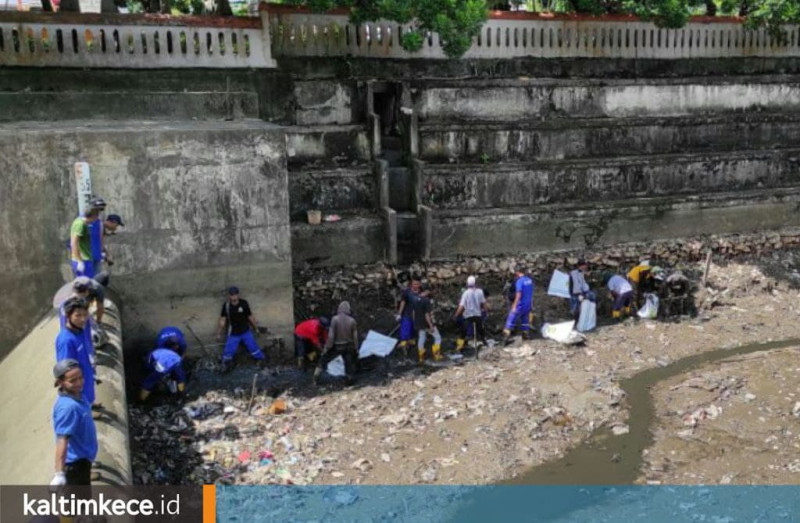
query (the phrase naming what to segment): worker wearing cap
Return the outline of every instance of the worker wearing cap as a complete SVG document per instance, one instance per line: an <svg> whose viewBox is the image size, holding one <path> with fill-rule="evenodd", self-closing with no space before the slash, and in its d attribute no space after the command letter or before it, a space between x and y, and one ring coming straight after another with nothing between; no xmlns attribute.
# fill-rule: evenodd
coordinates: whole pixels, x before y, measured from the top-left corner
<svg viewBox="0 0 800 523"><path fill-rule="evenodd" d="M534 284L532 279L527 275L524 267L518 266L515 270L516 281L515 284L515 298L511 306L503 333L504 335L504 343L510 343L512 330L519 324L523 339L530 339L530 328L532 312Z"/></svg>
<svg viewBox="0 0 800 523"><path fill-rule="evenodd" d="M162 330L157 339L157 347L148 355L147 364L149 373L142 384L139 397L141 401L146 400L155 388L161 383L170 379L174 380L175 387L169 389L174 393L182 394L185 390L186 375L182 365L182 359L185 349L185 344L182 333L174 327L169 327L172 331L163 332L167 329Z"/></svg>
<svg viewBox="0 0 800 523"><path fill-rule="evenodd" d="M75 297L65 301L63 308L66 321L55 340L55 358L57 362L66 359L73 359L79 361L85 382L83 388L83 395L90 405L95 402L94 373L90 353L92 349L91 343L87 338L85 331L88 315L87 305L84 299Z"/></svg>
<svg viewBox="0 0 800 523"><path fill-rule="evenodd" d="M111 214L106 217L100 219L92 225L92 250L93 260L95 264L95 274L100 273L102 261L105 261L110 268L114 263L106 242L106 237L114 235L119 227L124 227L121 216L116 214Z"/></svg>
<svg viewBox="0 0 800 523"><path fill-rule="evenodd" d="M228 300L223 304L218 326L217 338L221 341L224 331L228 332L227 340L223 351L222 362L222 371L227 372L231 368L235 355L240 343L244 343L251 355L260 367L264 367L266 358L253 337L259 335L258 326L247 301L240 298L238 288L234 286L228 289Z"/></svg>
<svg viewBox="0 0 800 523"><path fill-rule="evenodd" d="M187 344L183 332L178 328L173 326L169 326L162 329L156 337L156 347L159 348L170 347L173 343L177 343L177 347L176 351L179 355L184 356L187 348Z"/></svg>
<svg viewBox="0 0 800 523"><path fill-rule="evenodd" d="M295 352L299 369L305 370L308 362L313 362L322 352L324 346L327 341L328 331L330 324L330 320L326 317L321 317L305 320L297 325L294 332L295 338Z"/></svg>
<svg viewBox="0 0 800 523"><path fill-rule="evenodd" d="M83 276L92 277L95 275L92 251L91 234L90 225L98 221L101 209L100 208L89 205L83 215L76 218L72 223L70 229L70 258L74 277Z"/></svg>
<svg viewBox="0 0 800 523"><path fill-rule="evenodd" d="M414 328L417 334L417 338L418 360L420 364L424 363L427 352L426 347L427 336L430 335L433 339L433 343L431 351L434 361L440 361L444 358L441 354L441 345L442 339L433 319L433 306L430 296L430 287L426 284L422 284L420 290L420 298L414 310L413 314Z"/></svg>
<svg viewBox="0 0 800 523"><path fill-rule="evenodd" d="M416 338L414 328L414 311L420 300L421 281L419 275L412 275L410 284L402 293L397 313L396 320L400 322L400 340L399 347L403 352L416 344Z"/></svg>
<svg viewBox="0 0 800 523"><path fill-rule="evenodd" d="M488 305L483 290L476 286L476 276L469 276L467 279L467 289L463 291L459 304L453 316L459 324L461 331L461 336L457 339L456 346L456 351L461 351L464 347L472 329L472 334L476 336L482 343L485 343L484 317L488 314Z"/></svg>
<svg viewBox="0 0 800 523"><path fill-rule="evenodd" d="M52 370L58 390L58 397L54 405L52 413L53 424L56 441L55 464L55 474L49 485L55 486L68 485L91 485L91 466L97 455L98 445L96 430L91 411L91 407L82 393L86 382L83 375L81 363L75 359L67 358L58 361Z"/></svg>
<svg viewBox="0 0 800 523"><path fill-rule="evenodd" d="M630 315L633 298L633 289L629 282L622 276L609 273L605 273L603 280L609 290L613 298L612 315L612 319L621 319L623 315Z"/></svg>
<svg viewBox="0 0 800 523"><path fill-rule="evenodd" d="M103 198L97 197L93 197L89 203L91 207L98 210L98 219L88 225L90 236L91 255L93 266L93 274L99 273L103 258L103 245L104 223L105 219L104 214L107 204Z"/></svg>

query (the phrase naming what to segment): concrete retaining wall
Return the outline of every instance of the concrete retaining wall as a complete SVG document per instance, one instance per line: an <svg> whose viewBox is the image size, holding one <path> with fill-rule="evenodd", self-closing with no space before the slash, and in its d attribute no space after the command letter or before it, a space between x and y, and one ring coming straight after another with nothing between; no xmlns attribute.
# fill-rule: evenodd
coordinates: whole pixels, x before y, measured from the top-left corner
<svg viewBox="0 0 800 523"><path fill-rule="evenodd" d="M293 326L288 188L283 131L260 121L219 122L190 122L170 124L132 123L111 126L78 122L0 126L0 175L5 190L0 193L0 254L6 262L5 276L0 281L0 291L7 295L19 295L20 282L32 282L23 294L32 296L30 305L13 307L0 321L0 346L4 354L33 324L59 284L59 266L66 261L67 228L77 212L76 191L72 171L75 161L87 161L91 167L94 192L109 201L108 212L123 215L125 227L107 243L117 262L113 267L112 284L126 304L126 321L131 335L125 342L132 345L143 339L147 344L161 327L172 324L180 326L193 316L195 329L204 336L213 334L226 287L238 284L260 322L290 341Z"/></svg>
<svg viewBox="0 0 800 523"><path fill-rule="evenodd" d="M789 149L774 151L743 151L719 154L667 155L541 162L533 164L472 165L425 165L423 180L423 203L437 209L481 209L529 206L550 203L597 202L635 197L675 194L693 194L761 188L794 186L800 184L800 150Z"/></svg>
<svg viewBox="0 0 800 523"><path fill-rule="evenodd" d="M717 234L741 233L800 225L800 189L727 193L680 198L658 198L572 205L551 205L504 210L492 209L469 213L459 210L434 213L432 228L431 257L446 259L461 255L483 255L522 252L545 252L551 250L592 248L620 243Z"/></svg>
<svg viewBox="0 0 800 523"><path fill-rule="evenodd" d="M794 114L749 113L693 117L654 118L588 119L562 119L539 122L529 120L515 123L470 123L429 124L420 129L420 158L436 164L458 161L494 163L498 162L544 160L680 153L688 153L701 151L718 152L791 147L800 140L800 124Z"/></svg>
<svg viewBox="0 0 800 523"><path fill-rule="evenodd" d="M306 221L306 211L313 209L320 210L324 213L363 209L372 209L376 208L377 192L376 176L369 167L361 168L328 170L298 171L289 172L289 193L292 221Z"/></svg>
<svg viewBox="0 0 800 523"><path fill-rule="evenodd" d="M371 152L369 139L364 125L330 125L326 126L300 127L296 126L287 128L287 159L290 169L345 167L367 164L371 159Z"/></svg>
<svg viewBox="0 0 800 523"><path fill-rule="evenodd" d="M384 220L377 216L351 216L345 215L340 222L315 225L297 223L292 225L292 259L295 267L301 268L306 267L333 266L337 265L371 263L387 259L389 246L386 240L386 232Z"/></svg>
<svg viewBox="0 0 800 523"><path fill-rule="evenodd" d="M53 386L52 368L55 363L55 340L60 328L58 316L52 310L29 333L0 364L0 378L4 386L0 390L0 411L3 415L0 425L0 463L0 485L47 485L54 472L55 442L52 423L52 407L58 396ZM103 382L96 386L97 401L103 404L102 416L95 421L98 435L99 450L94 469L101 477L93 483L103 485L124 485L132 483L127 405L122 345L122 329L117 298L110 292L105 303L104 327L109 335L109 343L97 349L97 377ZM51 304L52 294L46 304Z"/></svg>
<svg viewBox="0 0 800 523"><path fill-rule="evenodd" d="M420 85L414 105L422 121L463 121L467 120L515 122L528 119L567 118L590 118L655 117L682 116L732 111L751 110L787 112L800 110L800 85L796 80L788 78L762 78L745 77L735 79L713 79L652 80L645 82L616 81L596 82L557 80L483 81L467 82L456 86L445 83Z"/></svg>

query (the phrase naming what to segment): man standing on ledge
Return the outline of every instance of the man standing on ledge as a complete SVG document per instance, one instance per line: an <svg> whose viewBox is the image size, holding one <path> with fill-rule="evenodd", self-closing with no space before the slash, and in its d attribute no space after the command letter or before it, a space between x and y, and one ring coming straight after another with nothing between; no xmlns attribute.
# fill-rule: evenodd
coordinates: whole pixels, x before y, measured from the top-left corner
<svg viewBox="0 0 800 523"><path fill-rule="evenodd" d="M265 357L255 340L253 336L259 334L258 326L247 301L239 297L239 288L234 286L228 289L228 300L223 304L218 327L217 337L218 341L222 341L223 333L227 330L228 335L222 358L222 372L228 372L231 368L235 355L240 343L244 343L251 355L256 361L259 367L265 368Z"/></svg>
<svg viewBox="0 0 800 523"><path fill-rule="evenodd" d="M80 363L74 359L63 359L54 366L53 373L56 380L55 385L59 389L58 398L54 404L52 416L56 440L55 473L50 486L75 485L91 485L91 467L97 453L98 445L95 425L92 417L90 404L86 401L82 393L84 381Z"/></svg>
<svg viewBox="0 0 800 523"><path fill-rule="evenodd" d="M94 263L92 259L91 234L91 225L99 219L100 208L88 207L83 216L77 217L72 223L70 230L70 255L72 268L74 277L85 276L92 278L94 277Z"/></svg>
<svg viewBox="0 0 800 523"><path fill-rule="evenodd" d="M64 303L63 308L65 319L65 324L61 329L55 341L55 358L56 362L68 359L73 359L79 362L85 382L81 387L83 391L83 396L91 406L95 401L94 378L94 373L91 361L91 337L86 335L85 329L88 317L87 302L81 298L76 297L68 300Z"/></svg>

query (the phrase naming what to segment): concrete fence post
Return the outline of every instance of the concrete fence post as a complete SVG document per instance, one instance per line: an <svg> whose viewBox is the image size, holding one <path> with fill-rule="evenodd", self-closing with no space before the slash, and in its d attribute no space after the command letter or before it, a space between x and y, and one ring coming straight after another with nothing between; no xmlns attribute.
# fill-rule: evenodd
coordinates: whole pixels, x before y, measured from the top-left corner
<svg viewBox="0 0 800 523"><path fill-rule="evenodd" d="M277 63L272 56L272 43L271 39L269 15L268 11L264 9L259 12L261 23L261 32L262 34L261 43L263 50L263 58L265 63L265 67L272 68L277 67Z"/></svg>

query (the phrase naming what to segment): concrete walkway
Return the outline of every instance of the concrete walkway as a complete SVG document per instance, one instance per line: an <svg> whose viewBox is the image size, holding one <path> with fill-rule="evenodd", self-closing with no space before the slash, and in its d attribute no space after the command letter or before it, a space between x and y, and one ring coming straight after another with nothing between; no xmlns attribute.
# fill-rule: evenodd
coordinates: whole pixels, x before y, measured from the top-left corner
<svg viewBox="0 0 800 523"><path fill-rule="evenodd" d="M0 464L0 485L35 485L48 484L54 472L55 444L51 416L56 396L52 368L55 362L55 339L59 331L59 321L55 312L51 312L40 322L31 331L0 364ZM107 298L104 326L110 338L107 344L97 350L97 362L98 378L103 382L97 386L97 400L105 407L96 423L99 443L99 453L93 470L101 475L94 484L118 485L131 483L131 472L127 409L119 311L115 304Z"/></svg>

